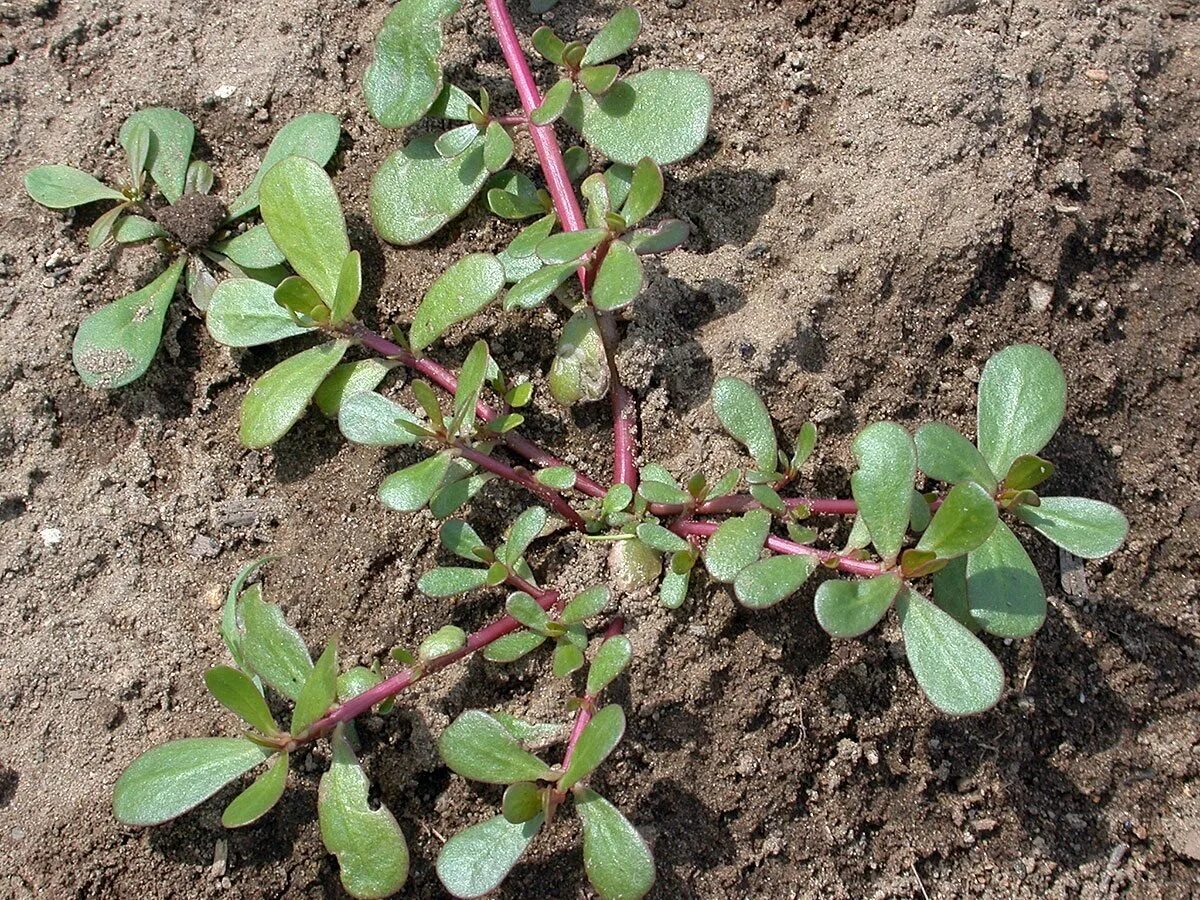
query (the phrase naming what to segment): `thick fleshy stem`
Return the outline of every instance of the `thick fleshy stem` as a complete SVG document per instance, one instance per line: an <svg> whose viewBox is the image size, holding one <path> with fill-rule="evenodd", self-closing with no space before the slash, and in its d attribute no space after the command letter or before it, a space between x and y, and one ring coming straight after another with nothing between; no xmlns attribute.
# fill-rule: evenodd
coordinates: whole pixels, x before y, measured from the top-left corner
<svg viewBox="0 0 1200 900"><path fill-rule="evenodd" d="M636 489L638 476L636 466L636 417L632 395L621 383L615 360L617 340L616 325L609 314L596 312L610 374L610 400L612 409L614 440L614 480ZM531 123L529 130L556 211L565 231L578 231L587 226L573 187L552 125L538 126ZM540 106L542 98L511 19L505 0L486 0L486 6L521 103L527 115ZM581 269L580 280L586 292L589 286L587 272Z"/></svg>
<svg viewBox="0 0 1200 900"><path fill-rule="evenodd" d="M457 380L451 372L429 357L418 357L398 344L360 324L353 324L346 329L346 333L368 349L384 357L396 360L406 367L422 375L439 388L452 395L457 389ZM516 453L539 466L572 468L562 460L520 435L510 432L500 437L504 444ZM604 488L585 474L576 472L575 488L587 496L602 498L606 492ZM490 422L497 418L498 413L481 400L476 407L478 417L485 422Z"/></svg>
<svg viewBox="0 0 1200 900"><path fill-rule="evenodd" d="M835 516L857 514L857 503L851 499L836 499L801 497L782 498L788 508L806 507L812 514ZM762 508L761 504L751 496L739 494L720 497L705 502L696 507L694 513L702 515L717 515L729 513L740 513L751 509ZM665 504L655 503L648 506L650 512L657 516L675 515L689 511L683 504Z"/></svg>
<svg viewBox="0 0 1200 900"><path fill-rule="evenodd" d="M548 503L555 511L577 529L581 531L585 530L587 522L561 495L537 481L527 471L515 468L476 449L462 444L456 444L455 449L463 458L488 471L502 478L525 488Z"/></svg>
<svg viewBox="0 0 1200 900"><path fill-rule="evenodd" d="M815 556L822 564L834 564L839 571L864 577L874 577L887 572L881 564L856 559L848 555L819 549L772 535L767 538L766 547L780 554ZM682 536L711 536L718 528L720 524L713 522L680 520L670 526L673 531Z"/></svg>
<svg viewBox="0 0 1200 900"><path fill-rule="evenodd" d="M339 724L350 721L367 712L374 706L389 700L419 681L457 662L522 627L520 622L507 615L468 636L463 647L405 669L339 705L315 722L301 734L293 737L288 749L309 743L329 733ZM507 580L513 586L530 594L543 609L548 610L560 602L559 591L538 589L516 575Z"/></svg>
<svg viewBox="0 0 1200 900"><path fill-rule="evenodd" d="M598 694L585 694L580 699L580 704L574 724L568 740L561 767L564 772L569 766L576 747L583 732L595 712L595 706ZM622 633L624 626L624 619L617 616L606 628L602 638L606 640Z"/></svg>

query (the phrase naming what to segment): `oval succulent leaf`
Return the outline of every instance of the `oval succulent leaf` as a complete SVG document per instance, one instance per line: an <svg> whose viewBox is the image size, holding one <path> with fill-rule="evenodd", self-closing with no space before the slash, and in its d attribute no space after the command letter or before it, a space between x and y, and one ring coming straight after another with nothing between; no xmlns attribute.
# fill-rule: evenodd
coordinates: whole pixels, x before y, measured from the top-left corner
<svg viewBox="0 0 1200 900"><path fill-rule="evenodd" d="M263 178L279 162L293 156L307 158L322 168L327 164L337 149L341 134L340 120L334 115L326 113L308 113L292 119L279 130L271 142L251 183L230 205L229 218L234 219L253 211L259 204L259 193Z"/></svg>
<svg viewBox="0 0 1200 900"><path fill-rule="evenodd" d="M263 179L260 191L261 212L271 237L296 272L313 286L327 306L334 306L344 261L350 250L343 214L332 182L321 166L309 159L293 156L274 164Z"/></svg>
<svg viewBox="0 0 1200 900"><path fill-rule="evenodd" d="M444 453L439 453L387 476L381 484L378 492L380 500L387 508L402 512L414 512L424 507L441 486L450 468L451 457Z"/></svg>
<svg viewBox="0 0 1200 900"><path fill-rule="evenodd" d="M633 301L643 290L644 276L641 262L629 245L621 241L614 241L610 245L599 267L592 289L592 300L597 309L604 311L612 311L623 308Z"/></svg>
<svg viewBox="0 0 1200 900"><path fill-rule="evenodd" d="M781 555L753 562L739 573L734 582L735 595L743 606L753 609L763 609L771 607L796 593L816 568L816 558L809 555Z"/></svg>
<svg viewBox="0 0 1200 900"><path fill-rule="evenodd" d="M950 559L969 553L985 542L995 529L998 519L995 501L984 488L973 482L964 482L954 486L948 493L925 530L917 546L917 550L931 552L939 559Z"/></svg>
<svg viewBox="0 0 1200 900"><path fill-rule="evenodd" d="M384 127L397 128L412 124L426 114L442 92L443 74L437 59L443 44L442 23L460 8L459 0L401 0L392 7L376 38L373 59L363 78L363 88L369 113Z"/></svg>
<svg viewBox="0 0 1200 900"><path fill-rule="evenodd" d="M616 81L620 71L618 65L610 65L586 66L578 72L578 82L586 91L595 96L601 95L608 91Z"/></svg>
<svg viewBox="0 0 1200 900"><path fill-rule="evenodd" d="M568 466L553 466L545 469L541 469L534 473L535 480L539 483L559 491L565 491L573 488L577 480L577 473Z"/></svg>
<svg viewBox="0 0 1200 900"><path fill-rule="evenodd" d="M570 762L559 783L559 790L569 790L597 769L622 739L625 728L625 716L621 706L613 704L601 709L590 719L580 735L571 756Z"/></svg>
<svg viewBox="0 0 1200 900"><path fill-rule="evenodd" d="M513 155L514 146L512 138L505 127L496 121L491 121L486 128L484 148L484 158L485 166L490 173L497 173L506 165Z"/></svg>
<svg viewBox="0 0 1200 900"><path fill-rule="evenodd" d="M460 520L451 520L443 523L439 530L439 539L443 546L459 557L474 562L486 561L490 555L490 550L470 524Z"/></svg>
<svg viewBox="0 0 1200 900"><path fill-rule="evenodd" d="M178 201L184 192L195 131L193 123L181 113L170 108L156 107L137 111L125 120L119 132L119 142L129 152L142 129L149 133L150 139L145 165L154 181L170 203Z"/></svg>
<svg viewBox="0 0 1200 900"><path fill-rule="evenodd" d="M232 238L212 245L212 249L221 253L243 268L267 268L285 262L284 255L271 238L269 231L265 225L259 224Z"/></svg>
<svg viewBox="0 0 1200 900"><path fill-rule="evenodd" d="M625 670L632 656L632 646L628 638L622 635L616 635L605 640L601 645L589 669L586 685L586 693L594 698Z"/></svg>
<svg viewBox="0 0 1200 900"><path fill-rule="evenodd" d="M449 159L456 157L467 150L480 135L480 129L473 122L454 128L440 135L435 141L435 148L441 157Z"/></svg>
<svg viewBox="0 0 1200 900"><path fill-rule="evenodd" d="M1054 469L1053 464L1035 455L1024 455L1015 460L1004 478L1004 486L1006 490L1018 491L1029 490L1037 487L1052 476Z"/></svg>
<svg viewBox="0 0 1200 900"><path fill-rule="evenodd" d="M636 225L655 210L661 201L664 190L664 183L661 170L652 158L644 158L634 167L629 193L620 212L628 228Z"/></svg>
<svg viewBox="0 0 1200 900"><path fill-rule="evenodd" d="M209 690L220 703L260 733L268 736L278 734L278 728L261 692L251 679L241 671L228 666L217 666L205 673L204 679Z"/></svg>
<svg viewBox="0 0 1200 900"><path fill-rule="evenodd" d="M337 663L336 642L331 641L314 665L297 696L290 727L290 733L294 736L300 735L332 706L336 699Z"/></svg>
<svg viewBox="0 0 1200 900"><path fill-rule="evenodd" d="M652 887L655 875L653 858L646 844L633 826L618 809L594 791L584 788L576 794L577 809L582 821L584 864L589 881L605 900L638 900L646 895Z"/></svg>
<svg viewBox="0 0 1200 900"><path fill-rule="evenodd" d="M543 792L535 785L528 782L520 782L509 786L505 791L502 800L502 809L503 817L512 824L520 824L528 821L536 816L543 808Z"/></svg>
<svg viewBox="0 0 1200 900"><path fill-rule="evenodd" d="M1037 571L1020 541L1004 523L998 523L991 535L983 544L966 557L966 590L971 617L989 633L1003 638L1021 638L1033 634L1042 626L1046 615L1046 595Z"/></svg>
<svg viewBox="0 0 1200 900"><path fill-rule="evenodd" d="M814 602L815 613L820 626L834 638L852 638L864 634L875 626L891 606L904 584L898 575L890 573L869 579L850 581L832 579L824 582L818 587Z"/></svg>
<svg viewBox="0 0 1200 900"><path fill-rule="evenodd" d="M243 626L240 648L244 661L251 672L276 691L293 700L297 699L313 668L313 664L304 641L298 632L287 623L279 607L262 600L260 590L250 589L245 592L238 607Z"/></svg>
<svg viewBox="0 0 1200 900"><path fill-rule="evenodd" d="M417 654L420 660L427 662L444 655L456 652L466 644L467 636L463 629L453 625L446 625L424 639L418 648Z"/></svg>
<svg viewBox="0 0 1200 900"><path fill-rule="evenodd" d="M333 756L330 768L321 778L318 793L318 818L322 839L328 851L338 858L342 885L354 898L384 898L400 890L408 877L409 855L404 835L391 812L383 804L373 809L369 802L369 782L339 725L332 739Z"/></svg>
<svg viewBox="0 0 1200 900"><path fill-rule="evenodd" d="M1070 497L1042 497L1038 507L1019 505L1011 510L1021 520L1070 553L1085 559L1100 559L1116 551L1124 541L1128 532L1128 521L1118 508L1102 502L1086 498Z"/></svg>
<svg viewBox="0 0 1200 900"><path fill-rule="evenodd" d="M156 222L139 215L129 215L120 219L114 227L113 238L117 243L130 244L169 236L166 230Z"/></svg>
<svg viewBox="0 0 1200 900"><path fill-rule="evenodd" d="M724 427L730 434L747 448L760 470L771 472L776 468L777 441L773 425L766 407L758 393L745 381L732 377L721 377L715 382L712 389L712 398L714 411Z"/></svg>
<svg viewBox="0 0 1200 900"><path fill-rule="evenodd" d="M168 307L187 259L181 257L147 286L94 312L84 320L76 334L72 351L73 362L84 383L90 387L113 389L129 384L145 373L157 352Z"/></svg>
<svg viewBox="0 0 1200 900"><path fill-rule="evenodd" d="M579 99L568 104L565 117L589 145L615 162L635 166L643 157L650 157L660 165L666 165L689 156L700 148L707 136L712 108L712 90L705 78L692 70L648 70L618 81L600 98L576 94Z"/></svg>
<svg viewBox="0 0 1200 900"><path fill-rule="evenodd" d="M372 220L380 236L390 243L404 246L419 243L433 234L462 212L478 193L489 175L484 162L484 138L481 134L467 151L451 159L445 159L436 152L433 136L421 136L387 157L372 179L369 202Z"/></svg>
<svg viewBox="0 0 1200 900"><path fill-rule="evenodd" d="M508 292L504 301L505 310L521 309L525 310L532 309L540 305L577 271L577 264L573 261L563 264L544 266L536 256L529 259L537 260L537 267L531 272L520 279Z"/></svg>
<svg viewBox="0 0 1200 900"><path fill-rule="evenodd" d="M289 766L289 754L285 752L277 755L266 771L262 773L226 807L221 816L222 825L227 828L237 828L249 825L258 820L275 806L285 791Z"/></svg>
<svg viewBox="0 0 1200 900"><path fill-rule="evenodd" d="M518 631L505 636L489 644L483 651L484 658L491 662L502 663L508 663L518 660L534 650L547 640L545 636L532 631Z"/></svg>
<svg viewBox="0 0 1200 900"><path fill-rule="evenodd" d="M678 573L672 567L664 575L660 585L659 594L660 601L666 609L677 609L682 605L686 598L690 582L690 570Z"/></svg>
<svg viewBox="0 0 1200 900"><path fill-rule="evenodd" d="M272 752L245 738L210 737L177 740L144 752L122 773L114 788L114 814L119 821L129 825L156 825L182 815L219 791L223 787L270 757Z"/></svg>
<svg viewBox="0 0 1200 900"><path fill-rule="evenodd" d="M942 423L931 423L921 427L916 433L914 440L918 456L918 467L930 478L950 484L956 484L967 481L974 481L993 493L997 487L997 480L979 450L953 428Z"/></svg>
<svg viewBox="0 0 1200 900"><path fill-rule="evenodd" d="M410 332L410 341L414 350L422 350L443 334L447 328L476 314L495 298L505 284L503 268L494 255L474 252L453 265L430 286L416 312Z"/></svg>
<svg viewBox="0 0 1200 900"><path fill-rule="evenodd" d="M563 329L548 378L551 395L561 404L569 406L582 401L594 401L603 398L607 392L609 381L609 371L603 343L595 317L591 310L584 308L573 314Z"/></svg>
<svg viewBox="0 0 1200 900"><path fill-rule="evenodd" d="M522 781L538 781L548 777L551 770L546 764L520 747L519 743L499 721L481 710L468 710L460 715L440 736L438 744L443 759L450 768L462 777L487 783L510 784Z"/></svg>
<svg viewBox="0 0 1200 900"><path fill-rule="evenodd" d="M537 246L537 255L548 265L570 263L579 259L599 245L609 235L604 228L590 228L576 231L563 232L549 236Z"/></svg>
<svg viewBox="0 0 1200 900"><path fill-rule="evenodd" d="M638 255L652 255L664 253L675 249L683 245L690 233L690 227L684 222L677 219L665 219L652 228L638 230L624 234L624 240Z"/></svg>
<svg viewBox="0 0 1200 900"><path fill-rule="evenodd" d="M548 519L548 514L545 508L538 506L526 509L515 519L509 529L505 547L505 558L511 567L524 556L530 545L542 534Z"/></svg>
<svg viewBox="0 0 1200 900"><path fill-rule="evenodd" d="M487 569L467 567L439 567L423 574L418 581L417 588L427 595L433 597L446 597L459 595L483 586L487 579Z"/></svg>
<svg viewBox="0 0 1200 900"><path fill-rule="evenodd" d="M609 601L610 595L608 588L604 585L596 585L579 593L566 604L561 615L561 621L568 625L579 623L600 613L605 607Z"/></svg>
<svg viewBox="0 0 1200 900"><path fill-rule="evenodd" d="M542 57L556 65L562 65L562 55L566 45L549 26L539 26L532 35L531 41L535 49Z"/></svg>
<svg viewBox="0 0 1200 900"><path fill-rule="evenodd" d="M243 400L241 411L240 439L245 446L256 449L266 447L282 438L300 418L323 381L341 360L349 346L347 341L336 341L314 347L293 356L278 364L257 380Z"/></svg>
<svg viewBox="0 0 1200 900"><path fill-rule="evenodd" d="M950 561L941 569L932 575L933 602L973 633L980 631L980 624L972 617L968 598L966 577L968 557L959 557Z"/></svg>
<svg viewBox="0 0 1200 900"><path fill-rule="evenodd" d="M304 333L310 329L295 321L286 309L276 303L273 286L253 279L229 278L219 282L210 301L205 321L208 331L217 342L230 347L249 347L268 343Z"/></svg>
<svg viewBox="0 0 1200 900"><path fill-rule="evenodd" d="M671 553L691 550L691 546L686 540L663 526L652 523L643 523L637 527L636 532L639 539L648 546L655 550L665 553ZM671 490L668 486L662 485L661 487Z"/></svg>
<svg viewBox="0 0 1200 900"><path fill-rule="evenodd" d="M1003 476L1019 456L1037 453L1046 445L1057 430L1065 412L1066 381L1060 365L1048 351L1036 345L1021 344L1008 347L989 358L980 379L977 416L978 447L996 477Z"/></svg>
<svg viewBox="0 0 1200 900"><path fill-rule="evenodd" d="M933 704L946 714L961 716L987 711L998 702L1004 687L1004 672L995 657L980 640L950 615L916 592L906 589L896 599L907 658L920 687Z"/></svg>
<svg viewBox="0 0 1200 900"><path fill-rule="evenodd" d="M549 125L555 121L563 114L568 102L574 94L575 86L569 78L561 78L546 93L540 106L530 112L530 120L532 124L539 126Z"/></svg>
<svg viewBox="0 0 1200 900"><path fill-rule="evenodd" d="M323 415L331 419L337 419L345 401L354 395L373 391L396 364L392 361L369 357L364 359L339 364L323 382L314 396L314 401Z"/></svg>
<svg viewBox="0 0 1200 900"><path fill-rule="evenodd" d="M748 512L742 516L729 518L719 526L716 532L708 538L704 551L704 562L709 573L717 582L732 583L745 568L757 561L770 529L771 516L766 510L756 509Z"/></svg>
<svg viewBox="0 0 1200 900"><path fill-rule="evenodd" d="M640 14L634 7L626 7L619 10L594 37L588 45L582 60L584 65L594 65L614 58L626 52L638 38L641 26Z"/></svg>
<svg viewBox="0 0 1200 900"><path fill-rule="evenodd" d="M470 827L450 838L439 852L436 868L439 879L450 894L460 898L477 898L489 893L500 885L517 862L539 830L544 820L541 812L526 821L514 824L501 815Z"/></svg>
<svg viewBox="0 0 1200 900"><path fill-rule="evenodd" d="M392 447L412 444L417 440L417 436L399 424L402 420L418 426L421 421L409 410L373 391L364 391L353 394L342 402L338 417L339 428L348 441L366 446L383 447Z"/></svg>
<svg viewBox="0 0 1200 900"><path fill-rule="evenodd" d="M916 450L911 438L903 428L891 422L878 422L864 428L855 439L851 449L859 466L851 477L852 494L858 505L859 513L877 550L887 563L896 558L909 525L911 497L917 462Z"/></svg>
<svg viewBox="0 0 1200 900"><path fill-rule="evenodd" d="M53 209L66 209L105 199L122 201L126 199L122 193L104 184L91 175L73 167L62 165L44 165L31 170L24 176L24 184L31 198L43 206Z"/></svg>

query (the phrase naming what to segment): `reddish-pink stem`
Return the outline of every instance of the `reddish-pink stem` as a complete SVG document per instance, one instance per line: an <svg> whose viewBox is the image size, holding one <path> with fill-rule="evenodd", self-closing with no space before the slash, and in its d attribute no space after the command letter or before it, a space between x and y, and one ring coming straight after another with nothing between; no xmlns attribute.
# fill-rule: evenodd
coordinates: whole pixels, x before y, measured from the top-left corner
<svg viewBox="0 0 1200 900"><path fill-rule="evenodd" d="M638 475L636 467L636 417L632 395L620 381L615 359L617 338L615 322L606 313L596 313L610 371L610 398L613 420L614 444L614 480L636 489ZM587 226L564 162L552 125L540 126L530 124L530 134L554 205L565 231L582 230ZM505 0L486 0L487 9L523 108L528 115L541 104L542 98L511 19ZM588 288L587 272L580 269L580 281L586 292Z"/></svg>
<svg viewBox="0 0 1200 900"><path fill-rule="evenodd" d="M457 452L474 464L498 476L523 487L549 503L554 510L579 530L585 530L586 522L580 514L574 510L561 495L537 481L524 470L520 470L471 447L460 444L456 446Z"/></svg>
<svg viewBox="0 0 1200 900"><path fill-rule="evenodd" d="M857 513L857 505L853 499L833 499L802 497L783 498L788 508L805 507L812 513L820 515L853 515ZM741 513L750 509L761 508L761 504L750 495L729 495L705 502L696 507L695 512L702 515L716 515L728 513ZM650 504L648 508L651 513L660 516L678 514L688 511L682 504Z"/></svg>
<svg viewBox="0 0 1200 900"><path fill-rule="evenodd" d="M851 574L867 577L882 575L886 570L879 564L856 559L850 556L820 549L771 535L767 538L766 546L777 553L793 555L807 555L815 557L823 563L835 563L838 570ZM719 528L719 523L701 521L681 520L672 524L671 529L681 536L710 536Z"/></svg>
<svg viewBox="0 0 1200 900"><path fill-rule="evenodd" d="M585 694L582 698L572 730L569 737L562 765L564 771L569 767L574 751L579 739L595 712L595 704L598 694ZM624 621L621 617L617 617L609 624L604 633L605 640L620 634L624 626Z"/></svg>

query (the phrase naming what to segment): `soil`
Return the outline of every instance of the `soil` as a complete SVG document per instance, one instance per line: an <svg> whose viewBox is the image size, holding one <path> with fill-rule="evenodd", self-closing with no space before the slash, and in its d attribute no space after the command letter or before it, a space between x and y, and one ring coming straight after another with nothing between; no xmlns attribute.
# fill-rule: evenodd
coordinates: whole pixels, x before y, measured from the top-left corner
<svg viewBox="0 0 1200 900"><path fill-rule="evenodd" d="M1010 688L997 710L965 721L935 715L905 667L894 623L859 641L833 644L816 626L808 593L765 614L742 611L725 588L701 587L674 613L644 594L619 598L638 655L615 695L628 706L630 729L599 783L643 831L658 857L657 897L1182 897L1200 893L1200 649L1197 469L1200 205L1200 8L1184 0L1085 3L1078 0L647 0L637 65L692 65L713 79L717 100L713 134L699 155L670 169L668 209L695 229L684 249L651 266L649 288L627 323L620 365L640 398L646 459L718 473L738 458L704 402L714 376L738 373L761 388L786 432L812 417L822 429L813 492L845 493L849 438L865 421L888 416L910 426L938 417L970 430L975 382L986 355L1017 339L1041 342L1064 362L1071 391L1066 424L1047 450L1059 467L1053 487L1119 504L1133 523L1128 546L1108 561L1065 569L1045 542L1031 542L1051 600L1047 625L1033 640L996 645ZM341 891L315 824L316 759L300 762L284 802L258 826L227 834L213 803L167 827L135 831L112 821L109 794L119 772L140 750L173 737L228 732L232 724L203 690L201 672L226 658L216 628L222 590L244 561L271 552L268 592L316 645L338 632L348 662L411 645L447 619L470 628L496 614L497 595L454 604L419 597L413 582L438 556L428 517L387 514L372 498L380 477L413 457L350 447L314 413L273 452L246 452L236 441L237 408L249 382L280 356L217 348L182 300L173 307L162 354L144 380L115 394L86 391L70 368L70 339L85 312L144 283L159 264L150 250L87 250L90 209L72 218L39 209L21 191L21 173L40 162L67 162L119 177L118 124L139 105L173 105L195 119L223 198L244 188L275 129L297 113L320 108L343 116L346 138L332 168L367 272L368 320L404 323L435 274L467 250L499 248L513 230L475 210L425 247L399 251L374 238L365 212L368 177L401 138L369 120L358 87L385 4L288 0L17 0L0 3L0 726L0 895L15 897L325 897ZM412 844L411 897L441 897L432 865L442 838L490 813L498 793L466 784L438 764L433 737L463 708L481 706L558 719L568 689L542 689L548 661L541 657L504 669L472 661L416 689L393 716L363 722L364 762ZM511 898L578 897L582 882L577 828L569 817L548 830L500 893ZM500 109L513 103L480 2L470 0L448 28L447 65L456 83L487 86ZM481 324L504 366L542 378L558 323L549 312L509 319L491 312ZM531 417L531 432L597 474L608 466L606 410L600 403L563 422L551 410ZM570 540L545 542L536 559L546 580L572 589L602 576L600 552ZM565 34L587 33L603 14L590 3L565 2L544 18ZM518 497L498 488L475 502L472 520L494 537ZM473 336L462 328L446 341L445 361L460 362ZM538 23L522 7L516 17L524 34Z"/></svg>

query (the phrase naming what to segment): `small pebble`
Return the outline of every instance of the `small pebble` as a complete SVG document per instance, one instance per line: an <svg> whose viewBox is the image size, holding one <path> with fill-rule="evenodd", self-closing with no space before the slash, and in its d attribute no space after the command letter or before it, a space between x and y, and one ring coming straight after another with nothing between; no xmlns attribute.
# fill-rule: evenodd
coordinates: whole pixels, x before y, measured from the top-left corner
<svg viewBox="0 0 1200 900"><path fill-rule="evenodd" d="M39 533L45 547L54 547L61 543L63 539L63 532L58 527L46 527L41 529Z"/></svg>

